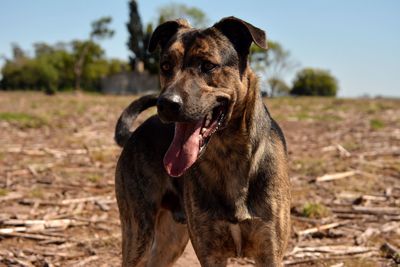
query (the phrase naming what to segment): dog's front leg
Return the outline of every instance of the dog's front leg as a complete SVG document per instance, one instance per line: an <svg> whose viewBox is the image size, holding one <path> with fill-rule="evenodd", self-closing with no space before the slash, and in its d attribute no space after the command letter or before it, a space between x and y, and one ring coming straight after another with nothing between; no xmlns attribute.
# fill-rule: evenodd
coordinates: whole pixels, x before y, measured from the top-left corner
<svg viewBox="0 0 400 267"><path fill-rule="evenodd" d="M289 233L288 226L289 216L288 212L283 212L285 210L280 205L276 205L282 212L276 211L275 214L281 214L272 220L260 219L253 220L247 224L245 230L247 238L250 240L250 249L249 253L255 260L257 267L279 267L283 266L282 261Z"/></svg>
<svg viewBox="0 0 400 267"><path fill-rule="evenodd" d="M235 241L234 241L229 227L229 223L224 221L216 221L209 218L205 213L199 214L197 209L197 211L188 216L189 221L188 222L190 236L192 244L202 267L222 267L227 265L227 259L236 256L236 252ZM196 214L194 217L190 215Z"/></svg>

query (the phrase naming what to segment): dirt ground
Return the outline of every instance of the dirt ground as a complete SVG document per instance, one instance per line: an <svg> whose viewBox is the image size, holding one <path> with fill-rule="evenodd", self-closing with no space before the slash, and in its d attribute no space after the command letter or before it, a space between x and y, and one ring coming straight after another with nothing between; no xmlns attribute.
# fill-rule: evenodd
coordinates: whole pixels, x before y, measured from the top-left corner
<svg viewBox="0 0 400 267"><path fill-rule="evenodd" d="M130 96L118 96L59 94L50 97L39 93L18 92L14 93L1 92L0 97L0 266L120 266L120 240L119 221L114 194L114 169L121 149L114 144L113 137L114 125L122 110L134 97ZM400 249L400 100L380 99L361 99L284 98L265 100L272 114L283 128L288 142L292 188L292 235L285 259L285 266L397 266L394 259L396 255L387 248ZM200 266L190 245L175 266L183 267ZM232 260L229 266L252 266L252 259ZM151 114L155 113L154 109L146 112L137 120L138 124Z"/></svg>

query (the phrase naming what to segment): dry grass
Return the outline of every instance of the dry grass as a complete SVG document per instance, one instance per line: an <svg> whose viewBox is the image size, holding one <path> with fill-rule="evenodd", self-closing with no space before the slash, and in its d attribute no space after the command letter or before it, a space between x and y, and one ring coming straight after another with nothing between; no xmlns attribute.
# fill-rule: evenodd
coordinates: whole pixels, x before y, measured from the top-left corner
<svg viewBox="0 0 400 267"><path fill-rule="evenodd" d="M119 221L114 195L114 169L120 150L114 143L113 136L115 122L123 109L135 97L129 96L118 96L58 94L50 97L37 93L25 92L5 93L0 91L0 228L9 227L1 223L9 219L69 219L86 223L55 230L50 235L64 238L65 242L57 243L23 238L0 236L0 266L19 266L15 259L29 262L35 266L74 266L83 260L95 255L85 266L118 266L120 238ZM354 245L355 239L369 228L379 229L389 223L399 223L399 216L385 215L338 213L338 211L352 207L383 207L400 208L400 101L391 99L282 98L265 100L271 112L282 126L288 142L290 174L292 181L292 204L299 212L292 217L293 233L288 253L296 246ZM299 263L293 266L328 266L341 263L347 266L390 266L394 262L379 255L374 255L365 259L347 254L342 259L318 261L318 257L304 264ZM370 237L362 245L377 248L385 241L400 247L400 224L393 228ZM295 237L295 232L340 220L350 220L348 224L310 236ZM315 183L315 178L326 174L349 171L354 170L360 172L353 176L329 182ZM103 202L89 201L80 204L58 205L62 200L83 198L92 196L100 197ZM180 260L176 266L199 266L192 251L189 250ZM156 112L151 108L138 118L137 124ZM346 150L348 154L338 149L338 144ZM370 200L367 196L376 196L377 200ZM297 259L292 255L286 260Z"/></svg>

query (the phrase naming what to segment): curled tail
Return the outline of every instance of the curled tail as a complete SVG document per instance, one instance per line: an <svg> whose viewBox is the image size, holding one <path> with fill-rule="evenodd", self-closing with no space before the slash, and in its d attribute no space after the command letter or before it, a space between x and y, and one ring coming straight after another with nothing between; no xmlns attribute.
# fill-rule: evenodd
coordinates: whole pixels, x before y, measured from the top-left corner
<svg viewBox="0 0 400 267"><path fill-rule="evenodd" d="M151 107L156 105L158 97L155 93L151 95L147 95L135 100L124 110L119 118L115 128L115 134L114 138L116 142L119 146L123 147L131 135L132 133L130 130L133 122L141 112Z"/></svg>

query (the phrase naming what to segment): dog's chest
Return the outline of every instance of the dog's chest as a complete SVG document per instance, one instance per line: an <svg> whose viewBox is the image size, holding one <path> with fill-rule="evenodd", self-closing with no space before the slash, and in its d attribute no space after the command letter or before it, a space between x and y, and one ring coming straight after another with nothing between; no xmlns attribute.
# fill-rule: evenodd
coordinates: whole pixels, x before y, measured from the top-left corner
<svg viewBox="0 0 400 267"><path fill-rule="evenodd" d="M224 147L223 149L208 151L209 153L198 162L191 171L188 189L190 192L190 199L195 201L197 209L206 212L208 216L218 219L234 222L239 222L251 218L248 210L247 203L248 187L250 162L246 158L246 152L242 149L239 154L238 151L233 151L232 147Z"/></svg>
<svg viewBox="0 0 400 267"><path fill-rule="evenodd" d="M221 137L212 139L203 157L199 161L199 167L202 174L207 177L210 177L210 183L222 179L240 179L248 177L251 158L250 153L250 147L247 141L240 137L222 138Z"/></svg>

